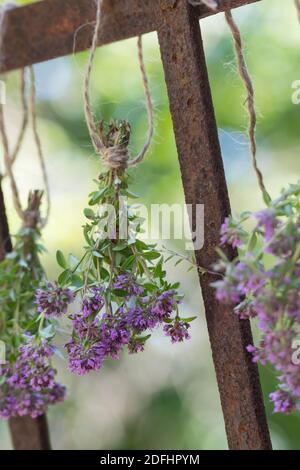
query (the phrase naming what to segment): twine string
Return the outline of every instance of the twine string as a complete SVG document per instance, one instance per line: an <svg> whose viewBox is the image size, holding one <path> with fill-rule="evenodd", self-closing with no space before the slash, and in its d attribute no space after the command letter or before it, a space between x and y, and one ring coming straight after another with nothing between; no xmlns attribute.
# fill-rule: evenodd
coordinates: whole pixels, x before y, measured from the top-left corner
<svg viewBox="0 0 300 470"><path fill-rule="evenodd" d="M246 101L249 119L248 132L253 167L256 175L259 187L264 196L269 197L269 195L266 189L262 172L259 168L257 160L257 153L256 138L255 133L257 120L254 97L254 90L252 82L244 56L241 34L237 25L233 18L232 14L230 10L226 10L225 15L226 21L231 31L232 35L237 59L238 71L246 90L247 96Z"/></svg>
<svg viewBox="0 0 300 470"><path fill-rule="evenodd" d="M143 160L150 146L154 131L154 109L150 89L143 57L142 38L138 36L138 59L146 98L146 102L148 121L148 131L145 143L139 154L131 160L129 160L129 153L127 145L122 144L118 144L110 146L104 143L100 131L97 127L92 111L90 95L90 88L91 74L98 42L101 24L102 10L103 0L97 0L97 6L95 26L93 35L92 44L90 50L88 62L84 80L84 109L86 121L89 132L95 150L109 168L117 170L135 166Z"/></svg>
<svg viewBox="0 0 300 470"><path fill-rule="evenodd" d="M14 149L11 154L9 143L4 117L4 111L3 104L0 102L0 134L2 138L3 152L4 156L5 174L9 177L12 193L14 206L17 213L25 225L28 225L28 210L23 210L18 187L13 170L13 166L21 149L28 123L29 113L29 108L26 96L25 69L21 70L21 99L23 115L21 126ZM47 198L47 206L46 217L40 223L41 227L44 227L48 221L50 210L50 198L49 183L41 142L37 128L36 105L36 88L34 72L32 67L30 67L30 110L33 132L43 179L46 190ZM5 23L5 15L8 9L16 7L10 3L0 7L0 52L3 45L3 39Z"/></svg>
<svg viewBox="0 0 300 470"><path fill-rule="evenodd" d="M31 84L30 93L30 102L32 125L33 133L36 145L38 157L42 174L46 195L46 203L47 205L46 214L41 223L41 226L44 227L48 223L51 207L50 192L50 188L48 175L46 167L44 155L40 137L37 126L36 101L36 83L34 71L32 65L29 69L30 73L30 79Z"/></svg>

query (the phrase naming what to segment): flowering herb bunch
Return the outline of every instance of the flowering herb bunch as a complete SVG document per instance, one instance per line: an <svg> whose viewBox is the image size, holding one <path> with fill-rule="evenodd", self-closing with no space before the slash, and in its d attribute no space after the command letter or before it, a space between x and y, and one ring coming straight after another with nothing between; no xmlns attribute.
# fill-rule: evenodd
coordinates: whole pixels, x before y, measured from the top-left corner
<svg viewBox="0 0 300 470"><path fill-rule="evenodd" d="M182 298L178 293L179 283L173 284L168 283L163 266L164 260L160 252L156 250L154 245L148 245L136 237L142 230L143 220L134 214L133 207L127 204L127 199L136 197L128 188L130 179L125 170L120 168L116 170L111 169L101 174L95 182L97 187L89 196L89 207L83 210L88 222L82 227L86 243L82 258L78 261L73 255L67 260L61 251L57 251L57 260L63 270L58 279L58 289L67 289L80 300L80 311L70 316L72 323L72 335L66 346L70 369L74 374L82 375L101 368L106 358L118 359L120 352L126 347L130 353L137 353L144 350L146 341L150 338L152 330L160 326L173 343L189 339L190 322L194 318L180 318L178 307ZM126 121L119 124L111 124L105 136L106 144L128 145L130 129ZM44 300L40 302L41 308L48 308L49 316L61 316L64 312L64 308L58 314L47 297L54 287L44 291Z"/></svg>
<svg viewBox="0 0 300 470"><path fill-rule="evenodd" d="M42 192L35 192L30 195L26 221L15 238L14 248L0 264L0 339L2 352L0 366L0 418L7 418L28 415L35 418L44 413L48 405L63 401L65 394L65 388L54 380L56 372L51 363L51 359L55 351L52 341L55 334L55 322L37 309L35 295L40 282L45 279L45 273L39 259L39 255L44 249L40 242L40 232L37 226L37 207L40 203Z"/></svg>
<svg viewBox="0 0 300 470"><path fill-rule="evenodd" d="M221 245L229 245L238 249L239 257L229 261L221 250L221 259L215 268L224 273L223 279L214 283L218 300L227 304L235 305L234 311L242 320L257 317L262 336L259 348L249 344L247 348L253 357L253 361L274 366L278 377L278 389L269 396L274 405L275 412L289 413L300 409L300 364L299 355L295 350L300 339L300 182L283 191L280 197L272 201L266 198L267 208L256 213L243 213L239 219L226 218L221 230ZM252 230L246 229L250 225L254 226Z"/></svg>

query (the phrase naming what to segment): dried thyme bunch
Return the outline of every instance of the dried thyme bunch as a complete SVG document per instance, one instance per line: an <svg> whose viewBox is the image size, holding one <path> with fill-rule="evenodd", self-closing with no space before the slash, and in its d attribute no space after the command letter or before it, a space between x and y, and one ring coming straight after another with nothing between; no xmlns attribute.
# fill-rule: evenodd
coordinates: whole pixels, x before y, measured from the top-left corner
<svg viewBox="0 0 300 470"><path fill-rule="evenodd" d="M81 375L101 368L106 358L118 359L120 352L126 347L130 353L136 353L144 350L145 344L156 327L161 326L165 334L171 338L173 343L189 339L190 322L195 318L181 318L178 308L182 298L177 291L180 283L170 284L166 279L163 255L152 245L146 244L137 237L142 230L142 220L134 214L131 206L127 204L127 199L136 197L129 189L130 179L125 169L127 148L131 131L127 122L111 123L107 131L101 126L101 137L106 147L119 159L119 165L113 165L95 181L97 187L89 196L89 207L84 210L87 221L83 228L86 243L82 258L78 261L73 255L67 260L61 251L57 251L57 260L63 270L58 279L58 287L48 285L44 292L44 297L58 289L66 289L80 299L80 311L72 316L72 335L66 346L69 358L69 367L72 372Z"/></svg>
<svg viewBox="0 0 300 470"><path fill-rule="evenodd" d="M65 396L65 388L54 380L56 372L51 363L51 359L55 352L52 340L55 334L56 324L55 320L48 318L44 311L37 311L35 295L40 282L45 280L45 273L39 259L39 255L44 249L40 242L39 219L39 207L41 202L42 192L36 191L30 194L28 206L22 228L15 237L13 249L0 264L0 338L2 353L0 367L0 418L6 418L29 415L34 418L44 413L49 405L62 401ZM70 298L69 291L65 295Z"/></svg>

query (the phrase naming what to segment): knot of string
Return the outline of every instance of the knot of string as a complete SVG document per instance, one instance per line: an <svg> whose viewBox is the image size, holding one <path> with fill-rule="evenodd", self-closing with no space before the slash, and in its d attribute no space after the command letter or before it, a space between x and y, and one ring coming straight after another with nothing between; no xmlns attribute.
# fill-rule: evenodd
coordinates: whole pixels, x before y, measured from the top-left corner
<svg viewBox="0 0 300 470"><path fill-rule="evenodd" d="M3 151L4 157L5 173L3 177L8 176L12 192L14 206L17 213L26 226L27 225L28 215L28 211L23 210L18 188L13 170L13 166L19 154L28 124L29 107L27 101L26 95L25 74L25 70L21 70L21 97L23 117L20 130L18 135L16 144L12 153L10 150L9 142L5 124L3 106L0 102L0 132L2 139ZM37 128L36 109L36 89L34 72L32 67L30 67L30 94L29 101L33 132L44 183L47 197L47 206L46 217L40 221L40 226L43 227L47 224L50 212L50 194L48 177L42 147ZM5 17L8 10L16 6L12 4L6 4L0 8L0 53L2 50L5 25ZM1 61L1 53L0 58Z"/></svg>
<svg viewBox="0 0 300 470"><path fill-rule="evenodd" d="M129 153L128 148L120 145L116 145L111 147L104 147L102 150L101 155L104 163L110 168L114 170L122 169L126 169L128 165L129 157Z"/></svg>
<svg viewBox="0 0 300 470"><path fill-rule="evenodd" d="M131 159L129 157L129 153L127 145L117 143L112 146L105 144L95 122L91 107L90 88L91 74L100 32L102 13L102 8L103 0L97 0L97 6L95 26L93 35L92 44L89 55L89 58L84 80L84 108L87 126L95 151L102 159L105 164L110 168L116 170L135 166L143 160L150 146L154 131L154 109L147 75L143 56L142 39L139 35L137 44L139 65L146 99L146 104L148 120L148 130L146 140L141 150L137 156Z"/></svg>

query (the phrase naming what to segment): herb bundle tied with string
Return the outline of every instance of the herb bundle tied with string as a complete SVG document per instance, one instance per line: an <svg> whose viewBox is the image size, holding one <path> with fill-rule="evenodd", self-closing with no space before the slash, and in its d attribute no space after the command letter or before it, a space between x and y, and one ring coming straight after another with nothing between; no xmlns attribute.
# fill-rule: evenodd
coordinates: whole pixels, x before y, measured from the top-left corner
<svg viewBox="0 0 300 470"><path fill-rule="evenodd" d="M37 129L35 105L36 97L34 71L30 69L31 86L30 91L30 104L27 103L24 70L21 75L21 90L23 109L23 117L21 127L14 150L11 152L4 119L3 105L0 105L0 132L2 141L5 169L5 175L9 180L12 192L14 207L22 222L20 231L13 238L12 247L0 263L0 338L2 354L0 368L0 417L6 419L21 416L29 416L34 419L45 413L49 405L64 401L66 389L56 381L56 371L52 364L52 358L56 350L53 341L56 331L56 321L49 318L45 313L38 310L36 303L36 290L42 281L47 278L38 256L44 251L41 241L41 231L46 224L48 219L50 206L48 181L41 144ZM13 166L20 152L24 135L28 125L29 109L30 108L33 131L47 194L47 216L42 220L40 213L43 191L33 191L29 193L27 209L23 209L16 180L14 175Z"/></svg>
<svg viewBox="0 0 300 470"><path fill-rule="evenodd" d="M178 307L183 297L178 292L179 283L171 284L167 281L163 257L154 245L148 244L138 238L142 230L142 221L124 199L136 197L129 189L131 179L126 170L135 166L142 161L148 150L153 134L153 105L143 58L141 37L138 38L138 56L146 98L149 128L146 141L140 153L134 158L130 158L129 147L131 130L128 122L124 121L96 125L91 109L90 96L90 80L100 27L102 1L98 0L96 23L84 85L84 100L86 120L95 151L107 168L95 181L96 189L89 196L89 207L84 210L87 221L83 228L86 243L81 260L71 256L67 260L61 251L57 251L57 261L63 269L57 284L48 285L38 291L38 302L40 310L45 310L52 316L64 314L64 309L57 313L52 300L61 289L80 300L80 311L70 316L72 323L72 334L66 345L69 361L69 369L79 375L100 369L106 358L118 359L122 350L127 348L130 353L142 352L154 329L161 326L165 334L170 337L172 342L180 342L189 338L190 321L195 318L181 318Z"/></svg>

